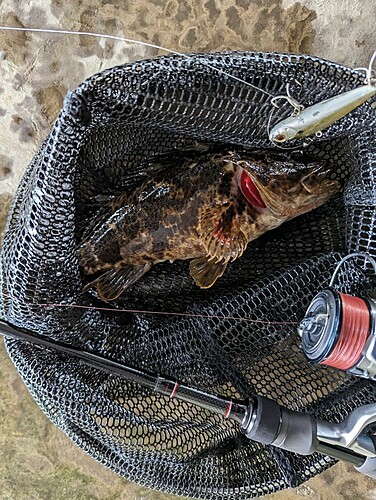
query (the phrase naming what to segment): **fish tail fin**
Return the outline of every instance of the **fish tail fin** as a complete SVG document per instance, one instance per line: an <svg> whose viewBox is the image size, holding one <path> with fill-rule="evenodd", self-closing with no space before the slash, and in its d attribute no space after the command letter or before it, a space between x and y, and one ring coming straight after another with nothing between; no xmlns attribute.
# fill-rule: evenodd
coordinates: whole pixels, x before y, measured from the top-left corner
<svg viewBox="0 0 376 500"><path fill-rule="evenodd" d="M111 301L117 298L128 288L140 279L146 272L150 270L152 263L146 263L139 265L127 265L119 269L112 269L102 274L102 275L85 286L83 290L85 292L91 288L96 287L99 297L105 301Z"/></svg>

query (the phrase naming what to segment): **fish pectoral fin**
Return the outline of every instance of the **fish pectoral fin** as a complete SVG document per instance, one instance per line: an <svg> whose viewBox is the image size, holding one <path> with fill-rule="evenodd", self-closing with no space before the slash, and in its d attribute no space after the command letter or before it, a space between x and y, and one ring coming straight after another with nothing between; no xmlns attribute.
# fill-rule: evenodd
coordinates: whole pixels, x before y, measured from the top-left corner
<svg viewBox="0 0 376 500"><path fill-rule="evenodd" d="M191 275L195 281L196 285L197 285L201 288L208 288L212 286L216 281L216 280L222 276L227 266L227 262L221 261L217 262L213 259L212 261L209 256L203 256L192 260L189 267Z"/></svg>
<svg viewBox="0 0 376 500"><path fill-rule="evenodd" d="M127 265L120 269L113 269L106 272L98 278L84 287L84 292L93 287L96 286L97 291L100 298L105 301L111 301L117 298L128 288L140 279L151 267L151 263L147 263L143 265Z"/></svg>
<svg viewBox="0 0 376 500"><path fill-rule="evenodd" d="M217 206L204 212L201 217L200 223L201 237L206 250L209 257L213 257L215 262L222 260L225 262L233 261L242 255L248 244L248 239L240 228L242 217L246 217L247 215L238 216L234 202L226 206Z"/></svg>

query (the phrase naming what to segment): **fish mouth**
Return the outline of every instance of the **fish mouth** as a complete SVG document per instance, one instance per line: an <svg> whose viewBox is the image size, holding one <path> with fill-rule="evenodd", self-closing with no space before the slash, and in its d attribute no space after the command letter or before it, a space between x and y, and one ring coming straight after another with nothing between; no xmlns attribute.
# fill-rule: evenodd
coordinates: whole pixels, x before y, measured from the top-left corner
<svg viewBox="0 0 376 500"><path fill-rule="evenodd" d="M239 186L242 193L250 205L254 208L258 210L262 210L266 208L266 204L265 204L255 183L250 175L241 167L241 172L239 178Z"/></svg>

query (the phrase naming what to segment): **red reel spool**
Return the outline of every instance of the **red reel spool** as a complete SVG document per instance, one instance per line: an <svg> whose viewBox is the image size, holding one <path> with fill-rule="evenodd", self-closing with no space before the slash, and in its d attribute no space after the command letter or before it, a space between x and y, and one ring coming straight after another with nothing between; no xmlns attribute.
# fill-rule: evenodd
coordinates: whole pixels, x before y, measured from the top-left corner
<svg viewBox="0 0 376 500"><path fill-rule="evenodd" d="M376 306L372 299L356 297L339 292L333 289L329 288L318 293L311 303L299 328L299 333L302 338L302 348L309 361L326 365L345 371L357 376L376 379L376 335L375 331L376 317Z"/></svg>
<svg viewBox="0 0 376 500"><path fill-rule="evenodd" d="M367 303L364 299L348 295L338 292L342 306L342 314L340 330L338 338L327 359L321 363L327 365L343 370L347 370L355 366L362 356L362 352L370 333L371 321L369 308Z"/></svg>

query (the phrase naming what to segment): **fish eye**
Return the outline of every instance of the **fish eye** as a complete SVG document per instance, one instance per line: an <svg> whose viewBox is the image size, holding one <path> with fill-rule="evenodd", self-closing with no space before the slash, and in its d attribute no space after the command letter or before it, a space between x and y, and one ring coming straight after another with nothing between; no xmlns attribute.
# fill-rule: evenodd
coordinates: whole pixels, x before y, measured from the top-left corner
<svg viewBox="0 0 376 500"><path fill-rule="evenodd" d="M274 135L274 140L277 142L281 143L286 141L287 138L286 135L285 135L281 133Z"/></svg>

